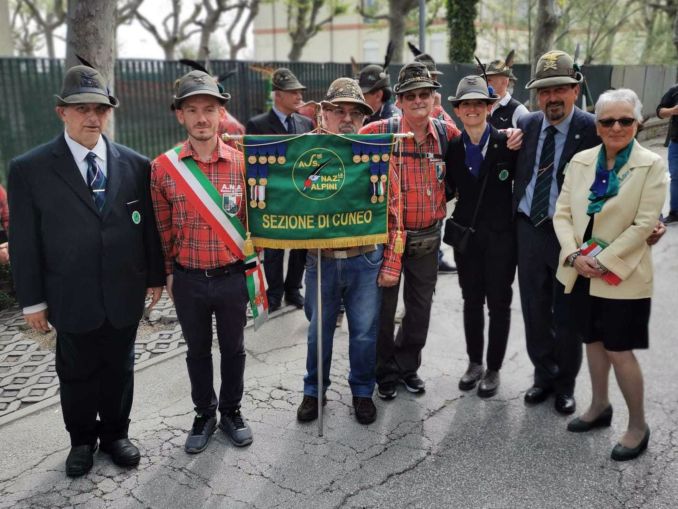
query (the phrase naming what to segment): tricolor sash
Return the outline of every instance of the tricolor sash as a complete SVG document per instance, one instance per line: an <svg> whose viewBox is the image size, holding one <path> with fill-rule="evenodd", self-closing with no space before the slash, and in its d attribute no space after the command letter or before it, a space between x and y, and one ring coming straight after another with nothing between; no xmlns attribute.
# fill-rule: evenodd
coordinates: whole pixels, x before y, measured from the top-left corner
<svg viewBox="0 0 678 509"><path fill-rule="evenodd" d="M243 249L245 238L245 228L237 217L228 213L223 209L226 205L221 195L200 169L192 158L179 159L178 155L182 147L177 147L168 151L164 155L170 163L167 167L169 173L175 182L177 188L196 209L200 215L229 249L239 258L245 262L245 274L250 306L253 315L255 331L268 317L267 282L257 253L245 257Z"/></svg>

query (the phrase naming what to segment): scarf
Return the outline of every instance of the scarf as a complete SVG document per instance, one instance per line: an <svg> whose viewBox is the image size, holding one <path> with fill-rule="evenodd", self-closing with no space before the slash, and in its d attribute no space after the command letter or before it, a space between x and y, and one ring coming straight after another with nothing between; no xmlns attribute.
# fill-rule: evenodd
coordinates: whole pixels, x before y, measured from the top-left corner
<svg viewBox="0 0 678 509"><path fill-rule="evenodd" d="M482 151L488 140L490 133L490 125L488 124L485 131L482 135L478 145L473 144L469 136L466 131L462 131L462 138L465 148L465 163L470 172L477 178L479 178L480 168L484 159Z"/></svg>
<svg viewBox="0 0 678 509"><path fill-rule="evenodd" d="M589 203L587 210L587 215L592 215L598 213L608 199L617 195L619 188L618 172L628 161L634 143L633 139L627 146L616 155L614 165L611 170L607 170L607 159L605 146L602 144L596 164L596 172L594 181L590 189Z"/></svg>

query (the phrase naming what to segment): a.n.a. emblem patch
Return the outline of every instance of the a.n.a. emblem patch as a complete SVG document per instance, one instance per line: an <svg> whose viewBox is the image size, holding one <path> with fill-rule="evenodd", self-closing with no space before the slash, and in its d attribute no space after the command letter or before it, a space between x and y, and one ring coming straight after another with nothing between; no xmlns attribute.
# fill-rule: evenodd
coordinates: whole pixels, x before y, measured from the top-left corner
<svg viewBox="0 0 678 509"><path fill-rule="evenodd" d="M227 214L236 215L240 209L242 201L242 188L239 184L238 186L224 184L221 188L222 202L222 208Z"/></svg>

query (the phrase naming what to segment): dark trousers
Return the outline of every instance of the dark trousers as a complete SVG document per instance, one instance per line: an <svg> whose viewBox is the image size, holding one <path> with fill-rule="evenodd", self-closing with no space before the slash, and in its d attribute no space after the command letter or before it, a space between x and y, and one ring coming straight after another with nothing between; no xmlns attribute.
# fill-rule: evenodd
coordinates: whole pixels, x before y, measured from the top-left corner
<svg viewBox="0 0 678 509"><path fill-rule="evenodd" d="M379 328L377 342L377 357L376 374L378 383L396 382L399 378L416 373L421 364L421 351L425 345L428 332L433 295L437 279L438 265L438 249L430 254L416 258L402 254L402 279L404 279L404 293L405 315L394 340L394 322L398 301L399 285L382 289L382 302L379 320Z"/></svg>
<svg viewBox="0 0 678 509"><path fill-rule="evenodd" d="M102 326L93 331L85 333L72 333L57 331L56 352L56 371L59 378L61 404L66 428L70 435L72 446L94 444L98 438L104 444L127 436L128 428L133 396L134 374L134 344L138 323L118 330L106 321Z"/></svg>
<svg viewBox="0 0 678 509"><path fill-rule="evenodd" d="M538 227L533 226L527 217L519 214L516 221L518 250L518 275L528 354L535 368L534 384L564 394L573 394L576 378L582 361L582 346L575 332L563 286L555 278L560 247L552 225L550 221Z"/></svg>
<svg viewBox="0 0 678 509"><path fill-rule="evenodd" d="M484 345L484 305L486 301L489 314L489 323L487 357L487 368L493 370L501 369L507 345L510 326L510 307L512 299L512 286L516 269L516 248L514 231L494 232L480 227L472 237L467 251L463 255L456 251L454 253L462 295L464 300L463 313L467 353L471 362L482 364Z"/></svg>
<svg viewBox="0 0 678 509"><path fill-rule="evenodd" d="M245 364L244 329L246 322L246 308L248 297L244 273L240 271L215 277L208 277L200 273L191 273L175 270L173 285L174 302L177 314L188 349L186 359L191 388L191 396L197 413L203 415L216 415L217 406L221 414L239 408L243 392L243 381ZM221 375L221 387L218 401L215 393L213 380L212 345L213 338L212 319L214 315L216 323L216 329L221 359L220 369Z"/></svg>
<svg viewBox="0 0 678 509"><path fill-rule="evenodd" d="M284 277L284 249L276 249L266 248L264 256L264 269L268 285L267 296L270 302L276 304L280 304L284 294L296 291L302 288L302 282L307 250L305 249L292 249L289 254L287 275Z"/></svg>

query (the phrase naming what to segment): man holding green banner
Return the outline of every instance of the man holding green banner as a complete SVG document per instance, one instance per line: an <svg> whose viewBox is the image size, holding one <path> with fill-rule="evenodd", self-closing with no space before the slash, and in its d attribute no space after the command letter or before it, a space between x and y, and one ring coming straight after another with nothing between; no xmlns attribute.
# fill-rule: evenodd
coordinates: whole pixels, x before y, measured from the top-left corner
<svg viewBox="0 0 678 509"><path fill-rule="evenodd" d="M316 251L308 250L305 283L306 288L305 311L310 323L308 332L307 371L304 381L304 396L297 413L298 420L304 422L315 420L318 414L319 397L326 404L324 392L330 384L330 371L333 339L336 319L341 303L345 305L349 331L349 383L351 388L356 419L362 424L371 424L376 418L377 411L372 399L375 383L376 337L381 295L377 282L384 258L390 258L398 265L400 256L395 250L398 227L397 208L398 185L389 172L390 143L367 146L354 142L353 168L336 171L345 165L337 161L333 164L321 163L308 172L299 192L314 193L320 198L323 192L334 193L333 185L347 178L349 173L366 174L357 169L358 161L371 160L372 177L364 179L364 188L359 181L352 184L364 191L355 193L360 201L361 215L349 216L335 213L328 216L328 221L335 224L333 230L343 232L344 238L328 239L328 245L335 249L323 249L320 261ZM355 135L372 110L366 102L357 82L349 78L339 78L331 84L323 102L323 125L328 132L343 135ZM318 374L317 355L318 340L317 327L320 311L317 307L317 282L319 261L321 265L322 311L323 395L319 394L317 378ZM369 231L367 223L372 223L379 228L380 233ZM390 193L386 192L385 182L390 179ZM386 238L386 220L390 231ZM359 246L342 248L342 242L347 246ZM368 157L367 150L374 150ZM388 241L385 249L381 244ZM370 189L375 189L370 198Z"/></svg>
<svg viewBox="0 0 678 509"><path fill-rule="evenodd" d="M176 81L173 106L178 122L187 130L188 140L181 146L170 150L153 161L151 179L151 192L165 259L168 292L173 299L187 347L187 364L196 415L185 444L186 453L198 453L204 450L216 427L216 410L221 413L220 427L235 446L242 447L252 443L252 432L240 411L245 363L244 332L249 291L248 285L263 298L265 314L265 284L263 278L257 278L257 256L246 257L244 251L245 188L243 155L220 140L217 134L219 122L225 115L224 103L231 97L226 93L221 93L214 78L203 72L194 70ZM221 387L218 400L213 387L212 344L212 316L216 318L217 335L221 356ZM247 268L253 257L254 269ZM256 319L257 306L252 306Z"/></svg>

